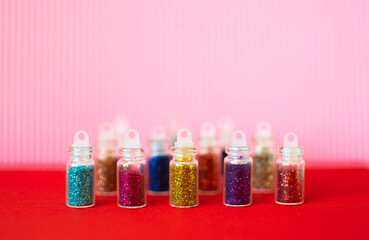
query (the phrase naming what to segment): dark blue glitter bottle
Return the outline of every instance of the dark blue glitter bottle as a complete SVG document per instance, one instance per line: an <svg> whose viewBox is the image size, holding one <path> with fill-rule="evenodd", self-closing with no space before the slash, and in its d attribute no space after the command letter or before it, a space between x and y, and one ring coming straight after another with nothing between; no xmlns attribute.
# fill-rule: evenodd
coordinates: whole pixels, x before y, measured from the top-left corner
<svg viewBox="0 0 369 240"><path fill-rule="evenodd" d="M153 195L163 195L168 194L169 190L169 165L171 158L169 151L169 147L167 141L164 127L160 126L156 126L153 130L152 141L150 142L151 150L151 155L148 161L149 183L149 193Z"/></svg>
<svg viewBox="0 0 369 240"><path fill-rule="evenodd" d="M67 163L67 171L66 181L67 179L66 187L67 185L66 194L66 205L70 207L79 208L90 207L95 204L94 183L94 174L95 164L92 158L92 149L89 144L88 135L85 131L78 131L74 136L74 144L70 148L71 155L71 159Z"/></svg>

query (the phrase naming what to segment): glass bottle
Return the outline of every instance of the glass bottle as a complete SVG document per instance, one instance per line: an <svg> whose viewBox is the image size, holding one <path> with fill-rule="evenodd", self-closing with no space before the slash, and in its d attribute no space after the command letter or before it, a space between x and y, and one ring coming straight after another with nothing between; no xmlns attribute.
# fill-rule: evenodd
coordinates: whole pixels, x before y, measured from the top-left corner
<svg viewBox="0 0 369 240"><path fill-rule="evenodd" d="M240 207L249 206L252 201L251 187L252 169L252 159L250 156L251 151L251 147L246 145L246 136L244 132L237 130L232 134L231 143L226 149L228 155L225 160L224 167L225 170L224 175L224 204L227 206L236 207Z"/></svg>
<svg viewBox="0 0 369 240"><path fill-rule="evenodd" d="M219 129L219 142L221 150L220 159L221 170L222 176L224 173L224 161L227 156L226 150L226 146L228 146L230 142L232 133L234 129L234 123L231 117L227 116L223 116L223 117L219 119L218 125Z"/></svg>
<svg viewBox="0 0 369 240"><path fill-rule="evenodd" d="M204 123L201 128L201 136L199 142L199 151L196 157L198 161L199 167L199 194L215 194L219 193L219 179L220 175L219 168L219 156L217 150L217 145L215 137L215 126L210 123Z"/></svg>
<svg viewBox="0 0 369 240"><path fill-rule="evenodd" d="M158 125L153 128L152 136L152 140L150 142L151 151L151 155L148 160L149 187L149 193L153 195L164 195L168 194L169 190L169 166L171 157L169 153L169 149L168 142L166 138L166 134L165 129L163 126Z"/></svg>
<svg viewBox="0 0 369 240"><path fill-rule="evenodd" d="M253 157L253 180L252 182L253 192L262 193L269 193L273 192L274 184L273 177L274 179L274 157L272 149L273 145L273 140L271 136L271 128L270 123L266 121L263 121L258 123L255 139L255 153Z"/></svg>
<svg viewBox="0 0 369 240"><path fill-rule="evenodd" d="M96 195L115 195L117 190L117 161L120 159L116 153L116 142L114 134L114 128L112 124L105 122L100 127L100 132L99 137L97 142L98 150L98 154L96 158Z"/></svg>
<svg viewBox="0 0 369 240"><path fill-rule="evenodd" d="M87 133L83 131L77 131L74 136L74 144L70 148L71 157L66 166L66 204L68 207L81 208L90 207L94 206L95 202L94 183L94 170L95 164L92 158L92 148L89 144L89 139Z"/></svg>
<svg viewBox="0 0 369 240"><path fill-rule="evenodd" d="M170 182L169 199L171 207L185 208L189 208L198 206L198 163L194 156L196 152L196 148L193 147L191 132L188 129L182 128L178 130L177 136L177 140L174 147L171 148L173 158L170 162Z"/></svg>
<svg viewBox="0 0 369 240"><path fill-rule="evenodd" d="M298 142L298 137L294 132L290 132L284 135L284 146L279 148L280 158L276 163L276 178L275 199L276 203L284 205L293 205L302 204L304 201L304 176L305 164L302 158L303 152L304 152L303 147L299 147Z"/></svg>
<svg viewBox="0 0 369 240"><path fill-rule="evenodd" d="M144 151L141 147L139 140L139 134L137 130L132 128L126 131L123 146L120 151L121 157L117 164L118 188L118 206L125 208L138 208L145 207L146 205L145 183L146 179L145 162L143 155Z"/></svg>

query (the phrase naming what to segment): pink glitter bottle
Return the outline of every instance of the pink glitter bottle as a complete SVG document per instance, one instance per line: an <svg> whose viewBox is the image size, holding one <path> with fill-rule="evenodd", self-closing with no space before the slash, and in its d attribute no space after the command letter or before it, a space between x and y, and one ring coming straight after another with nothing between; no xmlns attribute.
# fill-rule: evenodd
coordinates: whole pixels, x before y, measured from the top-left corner
<svg viewBox="0 0 369 240"><path fill-rule="evenodd" d="M118 190L118 206L125 208L140 208L146 206L146 189L145 185L146 177L146 172L145 161L143 158L143 150L141 147L139 140L139 134L137 130L130 128L132 129L127 130L125 134L123 146L120 151L122 158L118 161L117 166Z"/></svg>

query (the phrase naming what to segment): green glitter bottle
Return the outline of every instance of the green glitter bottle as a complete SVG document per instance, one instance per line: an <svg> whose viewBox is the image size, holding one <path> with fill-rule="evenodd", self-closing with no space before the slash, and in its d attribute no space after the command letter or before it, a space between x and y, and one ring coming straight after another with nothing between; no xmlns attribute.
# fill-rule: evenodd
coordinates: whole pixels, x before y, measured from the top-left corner
<svg viewBox="0 0 369 240"><path fill-rule="evenodd" d="M94 174L95 164L92 158L92 148L89 144L89 139L87 133L83 131L77 131L74 136L74 144L70 147L71 159L67 162L66 167L66 204L68 207L79 208L83 208L90 207L94 206L95 202L94 183Z"/></svg>
<svg viewBox="0 0 369 240"><path fill-rule="evenodd" d="M194 157L196 150L193 146L192 138L191 133L188 129L182 128L178 130L177 136L177 140L174 147L170 148L173 155L173 158L170 163L170 187L169 191L170 195L169 199L171 207L184 208L189 208L198 206L198 161Z"/></svg>
<svg viewBox="0 0 369 240"><path fill-rule="evenodd" d="M271 136L271 127L269 121L262 121L258 123L257 128L256 135L254 140L255 146L255 154L253 157L253 180L252 182L253 192L258 193L272 193L274 188L274 157L272 148L273 146L273 140Z"/></svg>

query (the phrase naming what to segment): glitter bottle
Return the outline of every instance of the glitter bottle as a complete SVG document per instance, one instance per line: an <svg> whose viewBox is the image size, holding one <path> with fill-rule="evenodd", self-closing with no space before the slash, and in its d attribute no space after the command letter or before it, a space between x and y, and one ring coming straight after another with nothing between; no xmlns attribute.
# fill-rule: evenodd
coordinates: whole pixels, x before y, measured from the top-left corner
<svg viewBox="0 0 369 240"><path fill-rule="evenodd" d="M228 116L223 116L223 117L219 119L218 123L219 133L219 140L221 151L220 161L221 163L221 173L224 174L224 160L227 156L226 150L226 146L229 145L231 138L232 133L234 129L234 124L232 118L231 118Z"/></svg>
<svg viewBox="0 0 369 240"><path fill-rule="evenodd" d="M146 206L145 181L146 176L145 169L145 161L143 158L143 150L141 147L139 140L139 134L137 130L130 128L132 129L126 130L123 147L122 147L120 152L122 157L117 164L118 186L118 206L125 208L138 208Z"/></svg>
<svg viewBox="0 0 369 240"><path fill-rule="evenodd" d="M177 136L177 140L174 147L170 148L173 155L173 158L170 163L170 182L169 199L171 207L186 208L194 207L198 206L198 163L194 156L196 152L196 148L193 147L191 132L188 129L182 128L178 130Z"/></svg>
<svg viewBox="0 0 369 240"><path fill-rule="evenodd" d="M250 156L251 151L251 147L246 145L246 137L244 132L237 130L232 134L231 143L226 149L228 155L225 160L224 165L225 172L224 173L224 204L227 206L235 207L239 207L250 206L252 199L251 190L252 164L252 160Z"/></svg>
<svg viewBox="0 0 369 240"><path fill-rule="evenodd" d="M114 128L112 124L105 122L100 127L100 132L99 137L97 142L98 150L98 155L96 159L96 195L115 195L117 190L117 182L116 178L117 174L117 167L116 169L118 159L119 159L115 151L116 149L116 141L114 135Z"/></svg>
<svg viewBox="0 0 369 240"><path fill-rule="evenodd" d="M204 123L201 128L201 135L199 143L199 151L196 157L198 161L199 167L199 194L215 194L219 193L219 179L220 175L219 168L219 156L217 150L217 145L215 137L215 126L210 123Z"/></svg>
<svg viewBox="0 0 369 240"><path fill-rule="evenodd" d="M89 144L89 140L87 132L82 131L77 131L74 136L74 144L70 148L71 157L66 166L66 205L70 207L79 208L91 207L95 204L94 183L94 167L95 163L92 159L92 148Z"/></svg>
<svg viewBox="0 0 369 240"><path fill-rule="evenodd" d="M302 147L299 147L298 142L298 138L296 134L292 132L290 132L284 135L284 146L279 148L280 158L276 163L276 180L275 199L276 203L284 205L293 205L302 204L304 201L304 174L305 164L303 159L302 161L302 156L304 151Z"/></svg>
<svg viewBox="0 0 369 240"><path fill-rule="evenodd" d="M152 136L152 140L150 141L151 151L151 155L148 161L149 185L149 193L153 195L163 195L168 194L169 190L169 165L171 157L169 153L169 149L168 142L166 138L166 134L165 129L163 126L158 125L153 128Z"/></svg>
<svg viewBox="0 0 369 240"><path fill-rule="evenodd" d="M274 156L272 150L273 145L273 141L271 137L271 127L269 122L265 121L262 121L258 123L255 139L255 154L253 157L253 175L252 184L253 192L262 193L269 193L273 192L274 182L273 183L274 165Z"/></svg>

